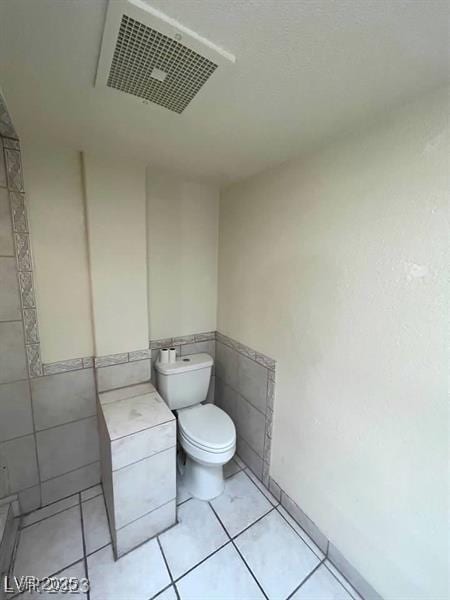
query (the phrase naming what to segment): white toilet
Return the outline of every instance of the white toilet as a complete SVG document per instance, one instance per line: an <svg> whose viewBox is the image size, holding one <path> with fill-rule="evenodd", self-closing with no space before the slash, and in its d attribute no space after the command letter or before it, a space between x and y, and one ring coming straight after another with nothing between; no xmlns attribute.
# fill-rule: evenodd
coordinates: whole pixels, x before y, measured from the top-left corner
<svg viewBox="0 0 450 600"><path fill-rule="evenodd" d="M224 488L223 466L234 456L236 444L236 431L232 419L220 408L212 404L201 404L207 397L213 363L211 356L202 353L183 357L174 362L164 363L157 361L155 365L157 373L157 389L171 410L176 411L178 418L178 435L179 441L186 454L186 462L183 474L185 485L194 497L204 500L209 500L221 494Z"/></svg>

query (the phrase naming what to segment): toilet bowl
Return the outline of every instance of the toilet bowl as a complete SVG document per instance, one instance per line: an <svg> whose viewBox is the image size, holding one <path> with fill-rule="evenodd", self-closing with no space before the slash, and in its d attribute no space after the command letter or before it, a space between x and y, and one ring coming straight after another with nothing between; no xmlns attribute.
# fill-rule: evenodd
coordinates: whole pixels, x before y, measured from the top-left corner
<svg viewBox="0 0 450 600"><path fill-rule="evenodd" d="M221 494L224 488L223 466L234 456L236 445L236 433L233 421L223 410L211 403L203 404L207 396L213 364L213 360L207 353L188 355L170 363L156 362L157 380L158 391L168 405L177 414L178 432L178 440L187 457L185 463L181 468L184 484L193 496L202 500L210 500Z"/></svg>
<svg viewBox="0 0 450 600"><path fill-rule="evenodd" d="M197 406L178 410L178 438L181 446L186 454L186 461L183 474L185 484L187 488L194 497L204 500L209 500L221 494L224 488L223 466L234 456L236 445L236 435L234 423L224 411L212 404L201 404Z"/></svg>

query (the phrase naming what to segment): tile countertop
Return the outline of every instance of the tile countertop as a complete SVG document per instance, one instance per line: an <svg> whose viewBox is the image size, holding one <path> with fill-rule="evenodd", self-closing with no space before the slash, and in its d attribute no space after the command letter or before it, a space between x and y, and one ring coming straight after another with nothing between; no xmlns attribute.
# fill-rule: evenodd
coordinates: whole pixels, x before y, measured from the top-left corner
<svg viewBox="0 0 450 600"><path fill-rule="evenodd" d="M140 384L106 392L99 394L100 405L111 441L175 420L175 417L151 383L146 384Z"/></svg>

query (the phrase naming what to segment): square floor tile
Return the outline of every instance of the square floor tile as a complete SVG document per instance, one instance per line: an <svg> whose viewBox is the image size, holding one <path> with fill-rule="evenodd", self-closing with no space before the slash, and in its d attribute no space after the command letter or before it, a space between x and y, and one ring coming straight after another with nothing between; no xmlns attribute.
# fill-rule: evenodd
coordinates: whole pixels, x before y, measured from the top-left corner
<svg viewBox="0 0 450 600"><path fill-rule="evenodd" d="M319 559L285 521L277 511L273 511L236 538L235 543L255 576L269 598L287 598L313 570L320 563Z"/></svg>
<svg viewBox="0 0 450 600"><path fill-rule="evenodd" d="M178 600L173 584L171 586L156 596L154 600Z"/></svg>
<svg viewBox="0 0 450 600"><path fill-rule="evenodd" d="M338 570L328 559L323 563L331 573L334 576L350 595L354 600L363 600L363 598L342 574Z"/></svg>
<svg viewBox="0 0 450 600"><path fill-rule="evenodd" d="M14 575L19 576L33 575L40 578L52 575L83 557L83 552L80 509L76 506L32 525L21 531L15 564Z"/></svg>
<svg viewBox="0 0 450 600"><path fill-rule="evenodd" d="M181 600L235 600L260 599L264 598L263 594L233 545L230 543L181 579L176 584Z"/></svg>
<svg viewBox="0 0 450 600"><path fill-rule="evenodd" d="M89 554L111 542L110 532L103 494L82 503L83 526L85 539L86 553Z"/></svg>
<svg viewBox="0 0 450 600"><path fill-rule="evenodd" d="M244 469L246 474L258 488L269 501L273 506L278 506L279 502L273 495L254 474L250 469Z"/></svg>
<svg viewBox="0 0 450 600"><path fill-rule="evenodd" d="M244 472L240 472L225 481L225 488L223 493L218 497L211 501L211 504L227 530L230 536L234 536L253 523L259 518L273 508L265 497L250 480Z"/></svg>
<svg viewBox="0 0 450 600"><path fill-rule="evenodd" d="M22 597L36 600L39 598L66 599L74 600L72 599L85 600L87 596L84 585L78 589L80 590L68 591L38 591L30 593L31 594L25 593ZM75 578L79 581L86 579L86 574L84 560L82 560L56 574L56 578Z"/></svg>
<svg viewBox="0 0 450 600"><path fill-rule="evenodd" d="M310 537L298 524L280 504L277 509L283 517L303 540L309 547L320 559L324 559L325 555L319 547L315 543Z"/></svg>
<svg viewBox="0 0 450 600"><path fill-rule="evenodd" d="M31 513L23 517L22 526L23 527L27 526L42 520L43 519L63 511L79 503L79 498L77 494L69 497L46 506Z"/></svg>
<svg viewBox="0 0 450 600"><path fill-rule="evenodd" d="M326 567L322 564L306 581L297 591L292 597L292 599L299 600L352 600L352 597L344 588Z"/></svg>
<svg viewBox="0 0 450 600"><path fill-rule="evenodd" d="M138 548L115 561L113 555L112 547L108 546L96 552L87 558L89 579L91 588L90 595L90 600L147 600L172 583L156 539L153 539Z"/></svg>
<svg viewBox="0 0 450 600"><path fill-rule="evenodd" d="M159 538L166 559L173 578L177 579L198 563L227 542L229 538L208 503L196 499L192 499L178 507L178 524L162 534Z"/></svg>

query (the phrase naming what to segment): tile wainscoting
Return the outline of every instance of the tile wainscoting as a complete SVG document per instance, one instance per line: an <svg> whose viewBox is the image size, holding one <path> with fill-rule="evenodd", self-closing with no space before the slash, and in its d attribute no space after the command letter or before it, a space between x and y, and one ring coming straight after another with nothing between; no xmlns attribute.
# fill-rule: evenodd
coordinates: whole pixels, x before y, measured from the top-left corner
<svg viewBox="0 0 450 600"><path fill-rule="evenodd" d="M216 340L216 361L215 401L234 421L237 432L237 453L262 482L268 487L270 466L272 431L272 423L275 387L275 378L276 361L222 334L217 331Z"/></svg>
<svg viewBox="0 0 450 600"><path fill-rule="evenodd" d="M84 357L43 364L39 373L29 378L25 369L23 375L24 379L0 384L0 454L3 470L8 472L7 485L0 489L0 498L11 495L19 499L20 513L24 514L96 484L100 481L100 471L96 401L97 392L150 380L158 349L167 345L176 345L179 356L197 352L207 352L215 357L215 332L204 332L191 335L151 342L154 352L149 348L98 357ZM214 402L214 380L213 376L208 401Z"/></svg>
<svg viewBox="0 0 450 600"><path fill-rule="evenodd" d="M0 278L2 283L0 292L0 499L11 498L18 512L26 513L99 482L100 476L96 408L96 388L92 358L73 359L49 365L42 365L33 276L33 265L24 189L20 144L3 100L0 95Z"/></svg>
<svg viewBox="0 0 450 600"><path fill-rule="evenodd" d="M40 474L38 460L39 445L31 397L30 376L35 374L42 375L42 370L32 268L32 260L26 211L20 147L18 139L2 97L0 96L0 315L0 498L11 498L17 508L17 495L29 511L40 505Z"/></svg>

